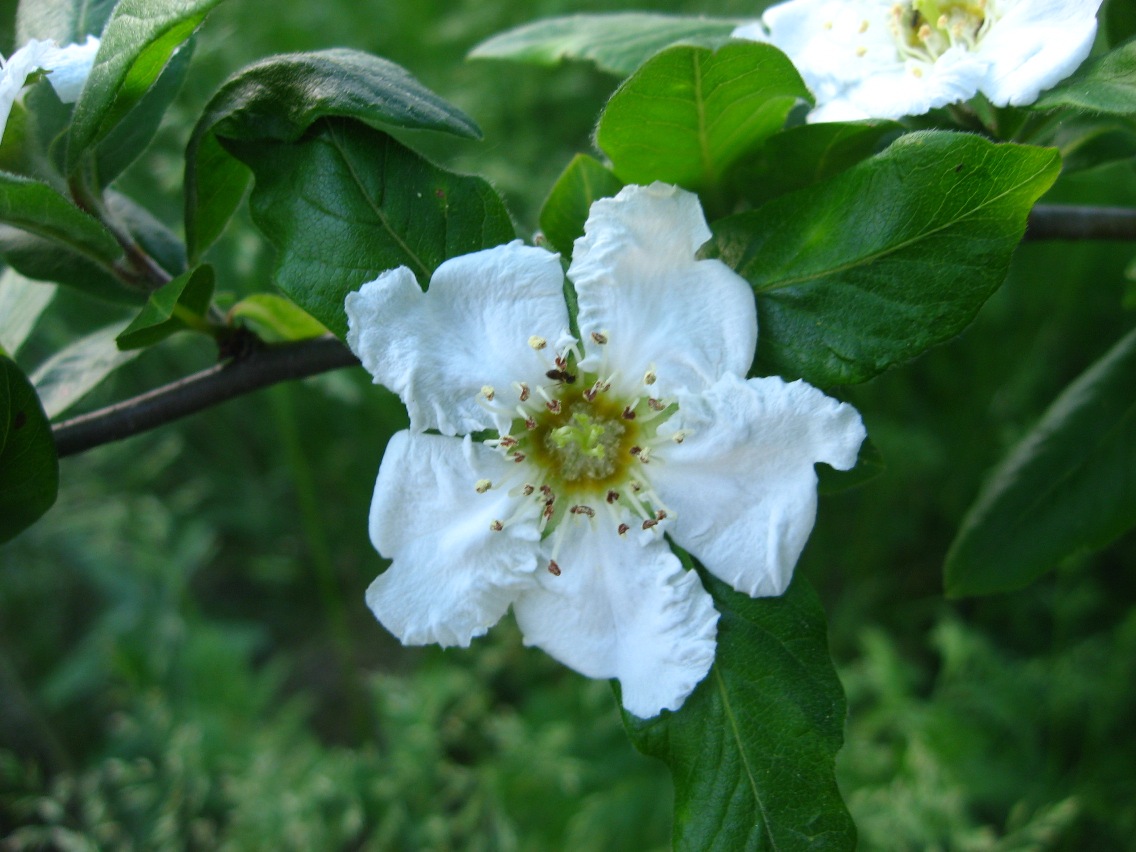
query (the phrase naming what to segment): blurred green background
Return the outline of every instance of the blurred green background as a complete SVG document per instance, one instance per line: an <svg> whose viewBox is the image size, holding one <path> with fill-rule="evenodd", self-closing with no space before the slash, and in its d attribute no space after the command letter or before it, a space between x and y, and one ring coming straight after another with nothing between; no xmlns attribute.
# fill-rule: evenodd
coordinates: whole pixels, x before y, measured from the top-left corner
<svg viewBox="0 0 1136 852"><path fill-rule="evenodd" d="M365 609L363 591L384 565L366 539L366 513L386 437L405 422L401 406L358 368L266 391L147 435L63 461L60 501L42 522L0 550L0 837L9 849L168 849L646 850L669 848L672 788L664 767L635 753L623 735L610 687L584 679L522 645L510 618L468 650L402 649ZM850 701L847 740L836 767L866 850L1136 849L1136 746L1130 724L1136 716L1136 538L1130 533L1106 551L1069 561L1027 591L950 603L941 594L941 559L986 473L1059 392L1133 324L1134 291L1125 271L1136 250L1126 245L1025 244L1008 280L961 338L863 386L839 390L858 406L888 466L884 475L857 490L825 498L799 571L819 588L830 617L830 642ZM182 152L195 117L219 82L245 63L272 53L346 45L390 57L474 117L486 134L480 144L415 134L410 143L453 168L485 175L503 192L524 236L531 235L543 195L574 152L591 150L590 132L614 81L580 65L548 70L463 60L470 46L498 31L546 15L636 8L625 2L458 0L266 4L229 0L212 15L198 38L192 73L154 146L121 184L180 233ZM83 404L95 408L204 367L216 356L205 341L172 338L116 374ZM270 253L244 217L212 252L221 290L231 298L269 288ZM111 310L62 291L19 360L27 369L78 334L118 316ZM1048 200L1131 205L1136 197L1136 173L1128 162L1062 179ZM732 16L756 15L761 3L658 1L652 9Z"/></svg>

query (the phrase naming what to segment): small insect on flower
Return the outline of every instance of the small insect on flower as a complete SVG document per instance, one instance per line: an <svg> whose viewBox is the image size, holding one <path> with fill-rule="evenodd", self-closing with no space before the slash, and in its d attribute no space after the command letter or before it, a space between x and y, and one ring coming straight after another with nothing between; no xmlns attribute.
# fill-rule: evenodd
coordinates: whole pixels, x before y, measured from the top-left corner
<svg viewBox="0 0 1136 852"><path fill-rule="evenodd" d="M438 266L425 293L407 267L387 271L347 297L348 343L374 378L400 395L409 411L410 429L392 436L381 464L370 513L371 542L393 563L367 591L367 602L380 621L406 644L468 645L512 608L525 639L590 678L619 678L625 709L643 719L680 706L714 662L718 615L696 572L686 571L667 541L673 540L735 589L751 596L782 594L815 520L817 461L845 470L853 466L865 431L855 410L802 382L745 377L756 351L757 317L750 285L718 260L698 259L698 250L711 236L696 196L673 186L631 186L593 205L567 273L577 293L579 337L572 335L559 256L518 242L454 258Z"/></svg>

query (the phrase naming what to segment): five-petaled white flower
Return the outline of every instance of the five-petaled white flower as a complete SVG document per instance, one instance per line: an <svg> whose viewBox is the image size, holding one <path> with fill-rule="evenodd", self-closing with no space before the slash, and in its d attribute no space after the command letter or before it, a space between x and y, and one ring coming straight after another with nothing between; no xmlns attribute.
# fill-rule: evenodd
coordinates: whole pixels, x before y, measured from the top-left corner
<svg viewBox="0 0 1136 852"><path fill-rule="evenodd" d="M62 103L71 103L76 101L90 72L99 47L99 39L89 35L83 44L73 44L60 48L53 41L33 39L26 45L17 50L6 60L0 57L0 138L2 138L12 107L29 76L38 70L47 72L47 76Z"/></svg>
<svg viewBox="0 0 1136 852"><path fill-rule="evenodd" d="M1088 55L1097 29L1096 14L1100 0L791 0L765 10L761 22L737 28L735 37L769 42L789 55L817 100L809 121L839 121L917 115L982 93L996 106L1031 104L1042 91L1070 74Z"/></svg>
<svg viewBox="0 0 1136 852"><path fill-rule="evenodd" d="M370 514L371 541L394 564L369 587L366 600L380 621L406 644L464 645L500 619L511 604L527 644L536 645L586 676L619 678L625 708L643 718L678 707L709 670L714 657L718 615L694 571L685 571L664 538L664 532L735 589L753 596L782 594L815 520L817 460L845 470L853 466L865 433L858 412L801 381L745 377L754 355L757 330L754 296L747 283L718 260L697 260L696 251L711 236L695 194L658 183L648 187L631 186L593 205L568 273L578 298L578 338L572 335L558 255L516 242L448 260L437 268L425 293L405 266L384 273L347 297L348 343L377 381L398 393L409 409L410 429L392 437L380 467Z"/></svg>

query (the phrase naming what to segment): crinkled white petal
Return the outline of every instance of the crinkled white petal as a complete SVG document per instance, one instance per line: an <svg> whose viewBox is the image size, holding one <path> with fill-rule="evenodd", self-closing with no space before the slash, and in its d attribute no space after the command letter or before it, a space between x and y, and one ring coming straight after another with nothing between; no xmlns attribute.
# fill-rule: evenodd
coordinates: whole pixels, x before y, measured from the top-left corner
<svg viewBox="0 0 1136 852"><path fill-rule="evenodd" d="M527 644L536 645L566 665L592 678L619 678L624 708L640 718L650 718L664 709L676 710L709 670L714 658L718 614L695 573L686 571L662 540L643 546L631 539L618 536L609 518L589 520L575 517L564 522L573 524L559 552L560 577L540 571L540 588L524 591L514 604L516 618Z"/></svg>
<svg viewBox="0 0 1136 852"><path fill-rule="evenodd" d="M815 462L824 462L840 470L852 468L866 433L856 409L829 397L803 381L788 383L777 377L744 380L729 375L703 395L681 394L678 412L658 430L663 437L685 432L682 444L669 443L655 449L650 481L674 516L669 532L677 543L695 555L707 569L739 591L754 597L782 594L788 585L795 565L814 524L817 500Z"/></svg>
<svg viewBox="0 0 1136 852"><path fill-rule="evenodd" d="M637 394L648 368L658 375L653 395L670 397L680 388L702 388L726 373L746 374L753 359L757 333L756 310L752 290L742 278L717 260L696 260L696 252L711 236L696 195L670 185L656 183L649 186L627 186L614 197L594 202L585 226L585 235L576 241L569 276L575 286L579 305L578 321L586 354L581 367L604 375L618 372L617 387L624 393ZM607 338L606 345L594 344L594 332Z"/></svg>
<svg viewBox="0 0 1136 852"><path fill-rule="evenodd" d="M84 43L68 45L60 48L51 43L42 56L40 67L50 72L47 77L60 100L65 103L72 103L77 100L94 63L101 42L95 36L89 35Z"/></svg>
<svg viewBox="0 0 1136 852"><path fill-rule="evenodd" d="M1097 26L1096 14L1102 0L1020 0L1009 7L981 41L978 52L989 61L989 68L980 89L994 104L1019 106L1033 103L1040 93L1072 73L1090 53Z"/></svg>
<svg viewBox="0 0 1136 852"><path fill-rule="evenodd" d="M435 272L424 294L410 270L403 266L386 272L345 298L349 327L347 343L377 381L396 392L407 406L412 431L436 429L449 436L495 426L505 432L510 417L492 416L478 401L483 386L492 386L504 402L517 400L512 382L547 382L543 374L551 367L552 347L569 326L563 291L563 272L557 255L516 242L447 260ZM539 353L528 342L532 336L544 338L550 345Z"/></svg>
<svg viewBox="0 0 1136 852"><path fill-rule="evenodd" d="M518 508L517 501L507 495L507 487L494 487L483 493L476 492L477 481L486 479L498 486L511 470L500 455L466 439L401 432L391 437L380 467L370 514L370 536L378 552L392 560L390 568L373 582L366 593L367 603L381 623L406 645L437 643L443 646L465 646L499 620L520 591L533 584L540 545L535 504L520 510L525 514L499 532L489 529L493 520L508 520Z"/></svg>

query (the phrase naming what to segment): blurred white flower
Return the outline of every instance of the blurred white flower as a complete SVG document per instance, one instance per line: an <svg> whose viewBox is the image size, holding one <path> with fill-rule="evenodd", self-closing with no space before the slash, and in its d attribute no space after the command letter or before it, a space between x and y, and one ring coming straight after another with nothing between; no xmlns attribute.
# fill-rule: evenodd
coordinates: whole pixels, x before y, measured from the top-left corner
<svg viewBox="0 0 1136 852"><path fill-rule="evenodd" d="M744 377L754 356L757 328L754 297L747 283L719 261L695 259L710 234L696 196L673 186L630 187L593 205L568 274L577 294L579 339L571 335L559 256L515 243L451 259L438 267L425 294L407 267L390 270L347 297L348 343L377 381L398 393L409 409L410 429L392 437L380 468L370 515L371 541L393 564L369 588L366 600L380 621L406 644L468 645L512 607L525 639L586 676L620 679L624 706L640 718L679 707L713 663L718 614L695 572L684 570L663 533L737 590L756 597L783 593L815 520L817 460L845 470L853 466L865 433L857 411L800 381Z"/></svg>
<svg viewBox="0 0 1136 852"><path fill-rule="evenodd" d="M0 56L0 139L6 126L13 105L29 76L38 71L47 72L46 76L62 102L69 103L76 101L90 72L99 47L99 39L89 35L83 44L75 44L59 47L52 41L31 40L28 44L15 51L6 61Z"/></svg>
<svg viewBox="0 0 1136 852"><path fill-rule="evenodd" d="M769 42L788 54L817 100L810 122L904 117L968 99L980 92L997 106L1025 105L1076 69L1089 53L1097 28L1096 13L1102 0L835 0L790 0L767 9L760 21L736 29L735 37Z"/></svg>

